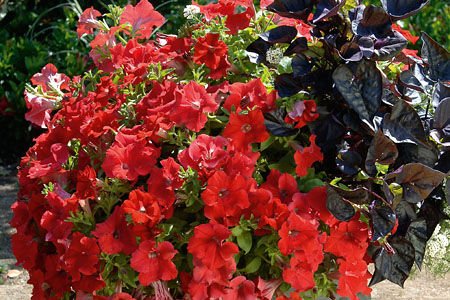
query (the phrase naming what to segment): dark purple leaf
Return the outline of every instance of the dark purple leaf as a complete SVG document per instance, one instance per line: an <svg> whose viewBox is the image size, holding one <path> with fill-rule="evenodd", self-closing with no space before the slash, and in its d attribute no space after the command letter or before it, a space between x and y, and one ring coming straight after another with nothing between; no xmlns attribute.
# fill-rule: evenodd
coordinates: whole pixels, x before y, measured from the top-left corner
<svg viewBox="0 0 450 300"><path fill-rule="evenodd" d="M405 100L399 99L395 104L391 112L386 114L383 121L383 133L396 143L407 143L428 145L427 138L420 118L414 108L404 101Z"/></svg>
<svg viewBox="0 0 450 300"><path fill-rule="evenodd" d="M331 17L337 14L340 8L341 8L345 5L346 1L347 0L322 0L322 1L318 3L313 17L313 23L315 23L318 21L322 20L322 19Z"/></svg>
<svg viewBox="0 0 450 300"><path fill-rule="evenodd" d="M418 217L415 211L415 205L412 204L404 200L401 200L395 207L395 212L397 216L398 222L398 226L395 235L396 236L400 235L401 236L405 236L412 220L414 220Z"/></svg>
<svg viewBox="0 0 450 300"><path fill-rule="evenodd" d="M385 200L391 205L393 205L394 201L394 196L391 191L388 184L383 180L383 192L385 196Z"/></svg>
<svg viewBox="0 0 450 300"><path fill-rule="evenodd" d="M370 208L370 213L371 219L370 223L372 230L372 242L376 241L384 237L394 229L396 222L397 217L391 207L385 206L376 205Z"/></svg>
<svg viewBox="0 0 450 300"><path fill-rule="evenodd" d="M435 115L432 122L432 129L430 133L431 137L437 142L442 145L446 146L450 146L450 97L442 100L437 107L435 111Z"/></svg>
<svg viewBox="0 0 450 300"><path fill-rule="evenodd" d="M325 151L334 150L336 146L338 140L345 134L346 130L342 123L339 122L336 117L330 114L321 114L318 119L314 122L309 123L309 127L311 128L311 132L316 135L316 143L321 149Z"/></svg>
<svg viewBox="0 0 450 300"><path fill-rule="evenodd" d="M365 36L360 36L358 39L358 44L363 54L363 56L369 59L372 57L374 50L374 42L372 39L372 38Z"/></svg>
<svg viewBox="0 0 450 300"><path fill-rule="evenodd" d="M442 211L442 205L445 200L445 194L443 190L443 186L441 185L433 190L433 191L424 202L420 209L419 214L418 212L418 217L426 220L427 228L427 239L430 239L436 227L441 221L445 216Z"/></svg>
<svg viewBox="0 0 450 300"><path fill-rule="evenodd" d="M448 151L442 153L440 156L438 161L434 168L444 173L448 173L450 170L450 151L446 150ZM450 183L446 185L447 188L450 187ZM450 197L450 194L448 194L448 197Z"/></svg>
<svg viewBox="0 0 450 300"><path fill-rule="evenodd" d="M366 171L371 175L375 175L377 171L376 168L375 163L386 165L390 165L394 163L398 156L398 150L394 142L393 142L383 134L381 130L378 130L375 135L368 150L366 159L365 163Z"/></svg>
<svg viewBox="0 0 450 300"><path fill-rule="evenodd" d="M338 168L342 173L349 175L354 175L358 173L359 165L362 161L362 158L360 154L354 151L353 151L346 149L341 149L338 154L335 160Z"/></svg>
<svg viewBox="0 0 450 300"><path fill-rule="evenodd" d="M285 122L284 119L285 112L279 108L264 114L264 124L266 128L269 132L275 136L280 137L285 137L294 135L298 133L298 130L293 128L293 126Z"/></svg>
<svg viewBox="0 0 450 300"><path fill-rule="evenodd" d="M349 12L349 16L352 22L352 30L354 34L362 36L373 36L378 39L381 38L385 38L392 34L392 24L390 16L380 7L372 5L366 6L360 5Z"/></svg>
<svg viewBox="0 0 450 300"><path fill-rule="evenodd" d="M430 0L381 0L383 7L392 18L395 21L409 17L413 15L423 8Z"/></svg>
<svg viewBox="0 0 450 300"><path fill-rule="evenodd" d="M411 163L403 166L393 172L386 175L384 179L387 181L394 179L396 183L401 184L403 188L403 198L409 202L414 203L418 202L427 198L432 191L439 185L446 176L446 174L419 163Z"/></svg>
<svg viewBox="0 0 450 300"><path fill-rule="evenodd" d="M396 165L397 167L401 165L413 162L421 163L427 166L432 167L434 166L438 159L438 153L436 145L433 143L429 143L425 145L420 144L402 143L396 144L399 151L399 156L396 161Z"/></svg>
<svg viewBox="0 0 450 300"><path fill-rule="evenodd" d="M402 35L396 31L394 31L394 34L378 40L374 42L374 54L376 60L388 60L394 57L401 52L402 49L406 48L408 42L406 38Z"/></svg>
<svg viewBox="0 0 450 300"><path fill-rule="evenodd" d="M421 56L424 62L429 65L430 71L430 78L435 81L450 81L450 52L449 52L425 33L423 31L422 36L423 44L422 49Z"/></svg>
<svg viewBox="0 0 450 300"><path fill-rule="evenodd" d="M361 205L367 204L369 200L369 194L367 190L363 188L360 187L356 189L352 190L345 190L335 186L330 185L331 188L336 192L344 199L356 204Z"/></svg>
<svg viewBox="0 0 450 300"><path fill-rule="evenodd" d="M368 286L371 287L376 284L380 282L381 282L386 279L379 270L375 269L374 273Z"/></svg>
<svg viewBox="0 0 450 300"><path fill-rule="evenodd" d="M356 62L361 60L363 57L363 53L360 48L360 47L357 42L346 42L341 48L339 52L340 56L345 60L348 61L352 61Z"/></svg>
<svg viewBox="0 0 450 300"><path fill-rule="evenodd" d="M358 113L361 120L373 130L375 128L372 120L381 104L382 88L382 81L380 73L376 66L375 62L367 60L362 60L357 66L355 74L353 72L347 65L341 65L336 68L332 76L337 88L351 108Z"/></svg>
<svg viewBox="0 0 450 300"><path fill-rule="evenodd" d="M258 36L262 39L262 40L271 44L271 45L279 43L289 43L295 38L297 34L297 30L295 27L282 25L284 26L279 26L263 33Z"/></svg>
<svg viewBox="0 0 450 300"><path fill-rule="evenodd" d="M294 78L292 74L282 74L278 75L274 83L276 91L277 90L280 97L288 97L296 94L302 89L302 85L301 81L295 78Z"/></svg>
<svg viewBox="0 0 450 300"><path fill-rule="evenodd" d="M293 75L294 77L298 77L303 76L311 72L312 67L308 59L305 55L301 54L296 54L293 58L291 64L293 71Z"/></svg>
<svg viewBox="0 0 450 300"><path fill-rule="evenodd" d="M389 240L389 244L391 245L395 252L394 254L389 254L382 246L377 250L372 257L375 263L375 268L380 272L383 277L396 284L402 287L405 281L408 277L411 269L414 263L415 253L413 245L405 237L397 236Z"/></svg>
<svg viewBox="0 0 450 300"><path fill-rule="evenodd" d="M406 238L410 241L413 246L415 250L415 261L420 271L422 265L423 259L425 252L427 240L427 225L425 219L417 219L412 221L407 231Z"/></svg>
<svg viewBox="0 0 450 300"><path fill-rule="evenodd" d="M329 184L326 184L327 197L326 204L328 210L332 213L335 218L341 221L347 221L351 219L355 214L355 210L351 204L343 199Z"/></svg>
<svg viewBox="0 0 450 300"><path fill-rule="evenodd" d="M270 47L270 43L267 42L260 38L258 38L258 39L250 44L246 49L248 55L251 62L254 63L258 64L265 61L266 59L266 55L267 51Z"/></svg>
<svg viewBox="0 0 450 300"><path fill-rule="evenodd" d="M315 0L276 0L268 6L267 5L267 10L274 12L283 17L292 18L298 19L306 21L309 15L312 10L313 5L315 2Z"/></svg>
<svg viewBox="0 0 450 300"><path fill-rule="evenodd" d="M293 54L301 53L307 50L308 50L307 39L304 37L300 37L292 41L292 42L286 50L284 54L284 56L289 56Z"/></svg>
<svg viewBox="0 0 450 300"><path fill-rule="evenodd" d="M435 111L440 102L441 101L446 98L450 97L450 85L444 83L440 81L436 84L434 91L433 92L433 108Z"/></svg>

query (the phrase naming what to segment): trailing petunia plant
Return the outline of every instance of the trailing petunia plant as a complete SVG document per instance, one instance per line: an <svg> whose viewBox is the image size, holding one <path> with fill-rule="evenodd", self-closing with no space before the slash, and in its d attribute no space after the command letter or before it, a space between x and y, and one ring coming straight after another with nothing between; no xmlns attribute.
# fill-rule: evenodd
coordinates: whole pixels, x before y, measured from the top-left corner
<svg viewBox="0 0 450 300"><path fill-rule="evenodd" d="M415 262L420 269L429 237L445 215L443 209L445 180L449 171L450 113L450 53L424 33L421 55L405 48L414 37L394 23L419 11L429 1L381 0L383 7L359 4L356 0L238 1L221 0L203 6L193 2L184 11L186 22L175 36L158 32L165 20L147 0L141 0L136 6L112 7L104 14L91 7L79 17L78 35L93 35L90 55L97 68L71 79L49 64L33 77L24 94L30 109L25 118L48 131L38 137L21 162L19 176L21 187L11 223L18 231L12 237L12 248L19 264L29 271L34 300L47 299L139 300L148 299L271 299L368 298L372 285L386 279L402 286ZM369 264L375 264L373 275L368 270Z"/></svg>

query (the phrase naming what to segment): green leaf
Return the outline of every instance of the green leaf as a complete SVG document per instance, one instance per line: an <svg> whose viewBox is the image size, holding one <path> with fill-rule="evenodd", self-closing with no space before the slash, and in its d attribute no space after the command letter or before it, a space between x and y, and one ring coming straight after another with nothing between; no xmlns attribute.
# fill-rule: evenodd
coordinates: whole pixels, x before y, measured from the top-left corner
<svg viewBox="0 0 450 300"><path fill-rule="evenodd" d="M293 71L291 65L291 60L293 60L289 57L283 57L279 63L278 66L278 72L279 74L288 73L292 73Z"/></svg>
<svg viewBox="0 0 450 300"><path fill-rule="evenodd" d="M246 272L248 273L252 273L257 272L261 265L261 258L259 257L255 257L246 267Z"/></svg>
<svg viewBox="0 0 450 300"><path fill-rule="evenodd" d="M275 140L275 137L272 135L270 135L270 137L260 145L260 151L264 151L265 150L273 144Z"/></svg>
<svg viewBox="0 0 450 300"><path fill-rule="evenodd" d="M252 236L250 232L248 231L243 231L242 234L241 234L237 236L237 240L239 247L245 251L245 255L246 254L251 250L252 246Z"/></svg>

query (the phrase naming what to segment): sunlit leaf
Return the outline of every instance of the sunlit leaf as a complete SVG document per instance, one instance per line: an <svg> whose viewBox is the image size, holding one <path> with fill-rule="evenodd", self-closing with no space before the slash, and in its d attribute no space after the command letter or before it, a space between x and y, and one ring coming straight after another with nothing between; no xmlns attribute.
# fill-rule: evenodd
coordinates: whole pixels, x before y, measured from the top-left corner
<svg viewBox="0 0 450 300"><path fill-rule="evenodd" d="M385 176L386 181L394 179L396 183L401 184L404 189L403 191L404 199L412 203L418 202L426 198L442 181L446 176L446 174L419 163L411 163L403 166L391 173Z"/></svg>
<svg viewBox="0 0 450 300"><path fill-rule="evenodd" d="M391 113L387 113L384 117L383 126L383 133L396 143L411 143L415 144L420 143L426 146L427 142L427 138L420 118L414 108L403 100L398 100L392 109Z"/></svg>
<svg viewBox="0 0 450 300"><path fill-rule="evenodd" d="M259 35L262 40L271 44L282 43L289 43L295 38L297 34L297 30L295 27L282 25L284 26L279 26L274 28Z"/></svg>
<svg viewBox="0 0 450 300"><path fill-rule="evenodd" d="M359 5L358 7L348 13L352 23L352 29L353 33L358 35L365 36L373 36L378 39L379 38L384 38L391 34L392 34L392 25L390 16L383 10L383 8L372 5L367 6Z"/></svg>
<svg viewBox="0 0 450 300"><path fill-rule="evenodd" d="M374 59L383 61L388 60L394 57L398 54L405 48L406 48L408 43L407 39L402 36L399 32L395 31L394 30L394 34L378 40L374 42Z"/></svg>
<svg viewBox="0 0 450 300"><path fill-rule="evenodd" d="M317 4L316 9L314 13L313 19L313 23L314 23L323 19L331 17L337 14L339 10L340 9L345 5L346 1L347 0L323 0Z"/></svg>
<svg viewBox="0 0 450 300"><path fill-rule="evenodd" d="M313 0L276 0L268 6L267 5L267 10L274 12L281 16L289 18L293 18L302 20L306 21L315 1Z"/></svg>
<svg viewBox="0 0 450 300"><path fill-rule="evenodd" d="M402 19L409 17L413 15L423 8L430 0L381 0L383 7L392 18L394 21Z"/></svg>

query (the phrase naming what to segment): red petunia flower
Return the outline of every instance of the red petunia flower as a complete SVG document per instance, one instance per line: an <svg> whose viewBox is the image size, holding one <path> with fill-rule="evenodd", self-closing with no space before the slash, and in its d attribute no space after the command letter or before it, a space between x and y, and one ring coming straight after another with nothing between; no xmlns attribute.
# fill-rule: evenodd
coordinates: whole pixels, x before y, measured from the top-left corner
<svg viewBox="0 0 450 300"><path fill-rule="evenodd" d="M49 63L41 69L41 73L37 73L32 76L31 81L34 85L41 85L44 92L55 90L59 91L64 90L68 90L69 86L70 78L66 75L61 73L57 73L57 68L53 64Z"/></svg>
<svg viewBox="0 0 450 300"><path fill-rule="evenodd" d="M285 118L285 122L289 124L293 124L296 122L295 128L302 128L310 122L316 120L319 116L316 109L316 103L312 100L302 100L304 101L299 101L294 104L293 111L289 112Z"/></svg>
<svg viewBox="0 0 450 300"><path fill-rule="evenodd" d="M199 225L194 228L194 234L190 239L188 245L188 251L196 258L200 260L202 264L206 265L209 269L225 266L230 263L230 260L234 260L232 256L240 251L238 248L233 242L224 242L231 234L231 232L225 225L208 223Z"/></svg>
<svg viewBox="0 0 450 300"><path fill-rule="evenodd" d="M207 120L207 117L205 113L215 113L219 106L217 102L208 94L203 86L193 81L192 81L183 87L177 90L176 97L176 104L170 118L173 121L178 124L184 124L189 129L198 132L203 128Z"/></svg>
<svg viewBox="0 0 450 300"><path fill-rule="evenodd" d="M106 157L102 165L102 167L108 177L116 177L120 179L127 179L131 181L135 180L139 175L143 176L148 174L156 163L156 159L159 155L159 149L155 148L153 145L148 143L146 139L137 139L137 137L129 135L119 132L115 138L116 142L107 150Z"/></svg>
<svg viewBox="0 0 450 300"><path fill-rule="evenodd" d="M227 57L228 46L224 42L219 40L220 34L207 33L205 37L199 37L196 44L194 48L194 62L198 64L204 64L212 70L216 70L219 66L222 59Z"/></svg>
<svg viewBox="0 0 450 300"><path fill-rule="evenodd" d="M397 31L401 34L414 45L418 41L419 37L413 36L410 32L410 31L402 29L399 25L395 24L392 24L392 29Z"/></svg>
<svg viewBox="0 0 450 300"><path fill-rule="evenodd" d="M75 232L74 234L68 250L64 255L64 260L66 264L66 269L68 273L72 276L72 281L79 281L81 278L81 274L88 275L94 274L99 270L96 266L98 262L98 255L100 254L100 250L97 244L96 239L92 238L89 238L78 232Z"/></svg>
<svg viewBox="0 0 450 300"><path fill-rule="evenodd" d="M237 112L248 109L252 109L256 106L260 108L263 112L267 112L276 108L275 104L276 96L276 91L272 91L272 92L268 94L266 89L260 78L257 78L246 83L242 83L238 82L232 84L229 88L230 95L226 99L224 106L227 110L231 111L233 104Z"/></svg>
<svg viewBox="0 0 450 300"><path fill-rule="evenodd" d="M153 27L158 27L163 25L165 20L163 16L159 12L155 11L153 5L146 0L141 0L134 8L131 4L126 6L124 11L121 16L120 25L126 24L127 22L131 24L132 28L132 33L137 37L141 39L148 39L153 31Z"/></svg>
<svg viewBox="0 0 450 300"><path fill-rule="evenodd" d="M102 15L101 14L101 13L91 7L92 8L88 8L80 15L78 23L77 33L79 38L84 34L91 34L93 33L93 29L101 29L102 27L99 21L95 20Z"/></svg>
<svg viewBox="0 0 450 300"><path fill-rule="evenodd" d="M269 134L266 130L266 128L264 125L264 116L260 110L252 110L247 114L243 114L231 113L230 115L229 122L226 126L223 132L223 136L227 138L231 139L231 143L235 146L237 150L244 152L248 151L248 145L251 143L261 143L269 138Z"/></svg>
<svg viewBox="0 0 450 300"><path fill-rule="evenodd" d="M367 241L368 237L368 229L366 224L356 219L353 219L348 222L341 222L335 226L330 228L330 234L324 246L324 251L329 252L339 257L343 257L350 260L358 260L362 259L367 249L368 245Z"/></svg>
<svg viewBox="0 0 450 300"><path fill-rule="evenodd" d="M348 260L340 259L336 261L339 265L339 272L342 275L339 279L337 292L340 296L344 297L348 297L352 300L356 300L361 299L355 295L358 293L361 293L367 295L371 294L372 289L367 286L368 279L370 279L371 275L368 271L366 262L363 260L354 260L352 259Z"/></svg>
<svg viewBox="0 0 450 300"><path fill-rule="evenodd" d="M138 189L132 190L129 195L129 199L124 201L122 207L125 213L131 214L132 219L134 223L139 224L148 224L150 228L160 222L161 216L161 210L159 206L158 202L152 194L144 192Z"/></svg>
<svg viewBox="0 0 450 300"><path fill-rule="evenodd" d="M307 169L311 167L314 162L323 160L323 155L320 151L320 149L315 143L316 135L312 134L309 139L311 143L310 147L306 147L301 151L297 151L294 155L295 162L297 166L296 169L296 174L301 177L307 175Z"/></svg>
<svg viewBox="0 0 450 300"><path fill-rule="evenodd" d="M245 276L237 276L237 277L230 281L230 288L232 288L227 291L228 292L226 296L225 295L224 300L256 300L260 299L255 295L255 285L253 281L247 280Z"/></svg>
<svg viewBox="0 0 450 300"><path fill-rule="evenodd" d="M268 190L272 192L273 196L279 198L283 203L288 204L292 201L292 196L298 192L297 183L295 179L291 174L285 173L281 174L277 169L272 169L266 180L260 187Z"/></svg>
<svg viewBox="0 0 450 300"><path fill-rule="evenodd" d="M213 137L205 134L200 134L190 145L189 147L184 150L178 155L178 159L184 168L190 167L195 170L209 173L221 168L226 162L229 156L224 147L228 145L228 141L224 138L220 136Z"/></svg>
<svg viewBox="0 0 450 300"><path fill-rule="evenodd" d="M53 99L46 98L39 96L37 96L25 90L24 95L25 93L25 99L27 108L32 110L25 113L25 119L38 126L42 128L47 128L47 124L51 121L51 115L52 110L56 108L56 101Z"/></svg>
<svg viewBox="0 0 450 300"><path fill-rule="evenodd" d="M128 255L134 252L137 246L136 238L131 229L127 224L124 213L121 207L117 206L114 211L105 222L96 224L96 229L91 233L99 239L99 244L102 251L110 255L122 252Z"/></svg>
<svg viewBox="0 0 450 300"><path fill-rule="evenodd" d="M169 242L165 241L161 243L155 248L155 242L151 240L146 240L140 244L138 249L132 254L131 261L131 267L135 270L139 272L139 282L144 286L148 285L152 282L160 280L171 280L177 277L178 272L175 265L171 260L178 251L174 250L173 245Z"/></svg>
<svg viewBox="0 0 450 300"><path fill-rule="evenodd" d="M206 189L201 195L205 205L204 211L206 218L213 219L220 223L223 223L228 226L232 226L237 222L238 222L243 210L251 205L248 199L247 187L245 179L240 175L232 177L227 175L224 171L216 171L208 180L208 184ZM229 225L225 220L230 217L234 218Z"/></svg>

